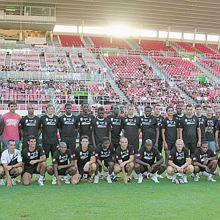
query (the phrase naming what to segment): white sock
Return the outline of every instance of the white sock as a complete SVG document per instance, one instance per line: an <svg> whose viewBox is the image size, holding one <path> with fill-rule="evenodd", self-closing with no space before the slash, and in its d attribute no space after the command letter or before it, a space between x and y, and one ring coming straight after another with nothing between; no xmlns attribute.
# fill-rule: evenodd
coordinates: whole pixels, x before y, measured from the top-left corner
<svg viewBox="0 0 220 220"><path fill-rule="evenodd" d="M39 178L39 180L44 180L44 176L40 175Z"/></svg>

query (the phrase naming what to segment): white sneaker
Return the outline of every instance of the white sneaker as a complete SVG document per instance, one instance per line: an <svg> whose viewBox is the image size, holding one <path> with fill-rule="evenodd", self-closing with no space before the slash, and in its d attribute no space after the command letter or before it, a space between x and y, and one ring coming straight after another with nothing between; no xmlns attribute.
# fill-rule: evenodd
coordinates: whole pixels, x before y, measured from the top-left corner
<svg viewBox="0 0 220 220"><path fill-rule="evenodd" d="M179 182L175 174L173 177L172 175L172 182L176 184L179 184Z"/></svg>
<svg viewBox="0 0 220 220"><path fill-rule="evenodd" d="M138 176L138 182L139 184L143 182L143 176L144 175L140 174Z"/></svg>
<svg viewBox="0 0 220 220"><path fill-rule="evenodd" d="M172 176L167 173L166 174L167 179L173 180L172 179L174 178Z"/></svg>
<svg viewBox="0 0 220 220"><path fill-rule="evenodd" d="M202 176L208 177L211 175L207 172L205 170L202 174L204 175Z"/></svg>
<svg viewBox="0 0 220 220"><path fill-rule="evenodd" d="M41 186L44 186L44 182L43 179L39 178L38 180L38 184Z"/></svg>
<svg viewBox="0 0 220 220"><path fill-rule="evenodd" d="M159 183L158 179L158 175L156 174L155 174L151 176L151 181L152 179L155 183Z"/></svg>
<svg viewBox="0 0 220 220"><path fill-rule="evenodd" d="M207 178L208 181L212 182L216 182L216 180L212 178L214 177L210 174Z"/></svg>
<svg viewBox="0 0 220 220"><path fill-rule="evenodd" d="M109 184L111 184L112 183L111 176L109 175L107 175L106 179Z"/></svg>
<svg viewBox="0 0 220 220"><path fill-rule="evenodd" d="M197 174L195 175L194 176L194 181L197 182L200 180L200 176Z"/></svg>
<svg viewBox="0 0 220 220"><path fill-rule="evenodd" d="M16 184L16 179L14 178L12 178L12 185L15 186Z"/></svg>
<svg viewBox="0 0 220 220"><path fill-rule="evenodd" d="M180 184L184 184L184 180L181 178L178 180Z"/></svg>
<svg viewBox="0 0 220 220"><path fill-rule="evenodd" d="M70 177L71 176L67 175L63 177L63 180L65 184L70 184Z"/></svg>
<svg viewBox="0 0 220 220"><path fill-rule="evenodd" d="M137 180L138 180L138 176L136 172L133 170L131 174L131 179L132 177Z"/></svg>
<svg viewBox="0 0 220 220"><path fill-rule="evenodd" d="M184 183L188 183L187 177L184 173L182 176L182 179Z"/></svg>
<svg viewBox="0 0 220 220"><path fill-rule="evenodd" d="M96 175L94 177L94 182L92 183L98 184L99 182L99 177L100 176Z"/></svg>
<svg viewBox="0 0 220 220"><path fill-rule="evenodd" d="M165 178L161 175L158 175L158 178L163 179Z"/></svg>
<svg viewBox="0 0 220 220"><path fill-rule="evenodd" d="M4 179L0 179L0 186L5 186L5 182Z"/></svg>
<svg viewBox="0 0 220 220"><path fill-rule="evenodd" d="M57 180L55 176L52 176L52 185L56 185L57 184Z"/></svg>

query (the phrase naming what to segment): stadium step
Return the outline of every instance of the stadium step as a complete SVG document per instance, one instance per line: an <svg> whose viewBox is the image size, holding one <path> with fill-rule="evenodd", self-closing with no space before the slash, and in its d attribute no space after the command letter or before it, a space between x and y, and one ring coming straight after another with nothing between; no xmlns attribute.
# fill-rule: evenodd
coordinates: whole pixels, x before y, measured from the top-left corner
<svg viewBox="0 0 220 220"><path fill-rule="evenodd" d="M40 63L41 68L45 68L47 66L46 63L45 57L44 53L43 53L39 55Z"/></svg>
<svg viewBox="0 0 220 220"><path fill-rule="evenodd" d="M7 53L5 59L5 64L6 66L10 66L11 62L11 54Z"/></svg>
<svg viewBox="0 0 220 220"><path fill-rule="evenodd" d="M84 37L81 37L81 39L84 43L86 47L94 47L94 44L90 38L86 36L82 36Z"/></svg>

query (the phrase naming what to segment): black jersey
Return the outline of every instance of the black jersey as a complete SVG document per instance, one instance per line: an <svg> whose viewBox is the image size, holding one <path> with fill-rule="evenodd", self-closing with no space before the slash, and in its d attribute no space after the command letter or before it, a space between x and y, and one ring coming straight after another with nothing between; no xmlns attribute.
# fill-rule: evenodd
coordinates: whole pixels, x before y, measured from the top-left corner
<svg viewBox="0 0 220 220"><path fill-rule="evenodd" d="M53 161L52 159L53 164L57 164L58 166L63 165L67 165L71 164L71 161L74 160L74 156L72 155L70 150L68 148L67 151L64 153L62 153L61 150L57 149L59 150L56 150L53 156Z"/></svg>
<svg viewBox="0 0 220 220"><path fill-rule="evenodd" d="M206 118L206 125L205 123L206 129L207 129L205 134L207 142L208 141L215 141L215 133L217 125L217 119L213 116L210 118Z"/></svg>
<svg viewBox="0 0 220 220"><path fill-rule="evenodd" d="M32 117L34 118L29 118L28 116L24 116L24 118L23 116L20 122L21 126L21 127L23 131L23 139L27 140L30 135L33 135L36 139L38 138L38 134L40 127L40 118L36 116Z"/></svg>
<svg viewBox="0 0 220 220"><path fill-rule="evenodd" d="M77 124L79 131L79 133L80 137L84 135L86 135L90 137L91 138L92 121L94 118L94 116L92 115L86 115L86 116L82 114L80 114L79 116L78 114L77 120Z"/></svg>
<svg viewBox="0 0 220 220"><path fill-rule="evenodd" d="M95 152L93 148L91 147L90 147L85 151L82 150L82 147L79 147L75 149L74 155L74 159L77 160L77 165L81 167L82 167L88 162L89 162L92 156L95 156Z"/></svg>
<svg viewBox="0 0 220 220"><path fill-rule="evenodd" d="M134 155L134 148L132 146L128 146L125 150L121 149L121 147L118 147L116 150L116 159L117 161L122 160L123 162L129 160L131 155Z"/></svg>
<svg viewBox="0 0 220 220"><path fill-rule="evenodd" d="M161 139L162 141L162 123L164 119L163 116L159 115L161 116L156 116L157 122L158 122L159 134L159 141Z"/></svg>
<svg viewBox="0 0 220 220"><path fill-rule="evenodd" d="M216 153L209 149L208 148L207 152L204 152L200 149L202 148L198 148L195 152L193 157L193 161L196 161L202 164L208 159L216 156Z"/></svg>
<svg viewBox="0 0 220 220"><path fill-rule="evenodd" d="M103 147L101 145L100 143L100 145L96 147L95 152L95 154L96 158L102 161L103 160L109 159L109 158L113 159L114 157L114 151L112 147L111 146L107 149L103 149Z"/></svg>
<svg viewBox="0 0 220 220"><path fill-rule="evenodd" d="M179 125L178 121L173 117L173 119L169 119L168 117L164 119L162 125L162 129L165 129L165 134L166 142L169 143L175 143L177 139L177 130L179 126Z"/></svg>
<svg viewBox="0 0 220 220"><path fill-rule="evenodd" d="M201 131L201 139L202 141L206 140L205 134L206 120L207 120L206 116L202 115L201 116L197 116L199 120L199 123Z"/></svg>
<svg viewBox="0 0 220 220"><path fill-rule="evenodd" d="M40 122L41 120L42 130L42 139L43 143L52 144L58 144L58 138L57 136L59 124L59 120L58 116L54 115L53 117L49 117L46 115L45 115L41 117Z"/></svg>
<svg viewBox="0 0 220 220"><path fill-rule="evenodd" d="M185 164L186 163L186 159L189 158L189 154L187 149L183 148L181 152L178 152L176 148L173 148L170 153L169 158L169 160L173 161L174 164L178 166L181 166Z"/></svg>

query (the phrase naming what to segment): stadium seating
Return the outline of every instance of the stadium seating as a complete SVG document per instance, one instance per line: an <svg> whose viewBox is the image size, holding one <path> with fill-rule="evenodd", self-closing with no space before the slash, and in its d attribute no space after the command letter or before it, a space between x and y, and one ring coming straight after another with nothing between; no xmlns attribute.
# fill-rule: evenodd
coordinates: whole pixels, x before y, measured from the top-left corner
<svg viewBox="0 0 220 220"><path fill-rule="evenodd" d="M84 44L81 40L80 36L74 36L64 35L60 35L59 37L61 45L64 47L84 47Z"/></svg>
<svg viewBox="0 0 220 220"><path fill-rule="evenodd" d="M213 60L206 60L202 59L204 60L199 60L200 64L204 67L208 69L210 71L215 75L220 76L220 63Z"/></svg>
<svg viewBox="0 0 220 220"><path fill-rule="evenodd" d="M215 58L214 57L218 58L219 57L220 59L220 54L219 56L216 52L209 48L205 45L200 43L196 43L195 46L199 51L205 54L210 57L211 57Z"/></svg>
<svg viewBox="0 0 220 220"><path fill-rule="evenodd" d="M184 42L176 42L177 46L181 48L184 52L195 53L197 52L197 50L189 44Z"/></svg>

